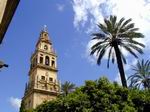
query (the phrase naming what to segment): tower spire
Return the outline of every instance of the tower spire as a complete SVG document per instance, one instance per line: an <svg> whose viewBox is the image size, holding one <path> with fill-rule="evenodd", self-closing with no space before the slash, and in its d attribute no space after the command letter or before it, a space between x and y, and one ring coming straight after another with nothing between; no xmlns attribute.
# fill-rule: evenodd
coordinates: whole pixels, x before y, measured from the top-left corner
<svg viewBox="0 0 150 112"><path fill-rule="evenodd" d="M36 45L37 46L40 44L38 43L44 42L49 44L52 45L51 39L50 39L47 27L47 25L44 25L43 29L41 30L39 39Z"/></svg>

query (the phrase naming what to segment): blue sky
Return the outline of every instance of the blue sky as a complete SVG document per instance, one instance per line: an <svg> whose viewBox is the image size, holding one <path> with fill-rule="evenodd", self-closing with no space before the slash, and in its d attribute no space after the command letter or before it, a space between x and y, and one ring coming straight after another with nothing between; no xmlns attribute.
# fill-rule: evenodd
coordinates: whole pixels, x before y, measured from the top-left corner
<svg viewBox="0 0 150 112"><path fill-rule="evenodd" d="M106 76L112 81L119 80L118 74L118 70L116 66L111 64L109 69L107 69L106 64L107 60L103 59L101 66L97 66L95 61L95 57L89 56L89 48L93 42L89 42L91 38L91 33L97 31L96 26L97 22L103 22L103 17L107 17L111 14L115 14L119 17L133 18L133 22L139 27L141 32L145 34L145 39L141 40L146 46L145 50L145 54L139 57L139 59L146 58L144 59L149 59L149 54L150 46L149 44L150 40L148 37L149 33L150 19L150 1L148 0L108 0L37 0L22 0L19 5L15 14L8 29L4 39L0 47L1 52L0 55L0 59L9 64L9 68L2 69L0 72L0 84L1 90L0 99L0 112L18 112L17 108L19 104L21 98L23 97L25 84L28 80L28 74L30 63L30 59L31 55L34 51L36 43L39 37L40 32L43 28L44 25L47 25L50 38L53 42L53 46L58 56L58 70L59 68L58 76L61 82L70 81L74 83L78 86L83 85L85 80L93 80L97 79L102 76ZM130 73L130 65L136 63L136 60L126 52L124 52L128 60L128 65L125 65L126 74L129 75ZM128 6L128 8L125 7Z"/></svg>

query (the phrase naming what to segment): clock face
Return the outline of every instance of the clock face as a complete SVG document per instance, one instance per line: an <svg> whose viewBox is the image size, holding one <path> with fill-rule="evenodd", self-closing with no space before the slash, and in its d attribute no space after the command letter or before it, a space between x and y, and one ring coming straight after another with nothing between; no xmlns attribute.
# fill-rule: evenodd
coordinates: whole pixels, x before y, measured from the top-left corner
<svg viewBox="0 0 150 112"><path fill-rule="evenodd" d="M46 46L45 44L44 49L47 50L48 48L47 44Z"/></svg>

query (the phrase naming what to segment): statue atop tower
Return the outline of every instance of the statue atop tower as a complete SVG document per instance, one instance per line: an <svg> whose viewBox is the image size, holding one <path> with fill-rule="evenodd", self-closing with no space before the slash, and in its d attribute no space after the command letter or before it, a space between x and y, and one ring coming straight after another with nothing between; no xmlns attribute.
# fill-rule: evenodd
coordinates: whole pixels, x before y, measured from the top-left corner
<svg viewBox="0 0 150 112"><path fill-rule="evenodd" d="M52 43L49 37L49 35L46 27L45 25L42 31L41 31L39 39L36 45L36 46L35 50L30 59L30 65L29 76L29 80L27 84L26 85L24 96L22 99L25 105L26 110L27 109L34 108L38 105L42 103L44 101L49 101L55 99L59 93L60 88L59 87L59 83L57 77L57 56L53 49Z"/></svg>

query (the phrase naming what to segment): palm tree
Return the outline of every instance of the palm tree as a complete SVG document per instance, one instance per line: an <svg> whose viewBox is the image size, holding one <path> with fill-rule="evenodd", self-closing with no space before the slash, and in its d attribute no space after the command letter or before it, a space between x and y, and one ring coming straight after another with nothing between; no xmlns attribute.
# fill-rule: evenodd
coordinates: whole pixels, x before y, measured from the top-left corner
<svg viewBox="0 0 150 112"><path fill-rule="evenodd" d="M68 93L72 92L75 88L75 84L72 83L68 81L65 81L64 85L63 83L61 87L61 88L64 95L67 96L68 94Z"/></svg>
<svg viewBox="0 0 150 112"><path fill-rule="evenodd" d="M146 47L141 43L138 42L134 39L143 38L144 38L144 35L141 33L137 32L138 30L139 29L134 27L134 23L131 23L132 19L125 20L125 18L121 18L117 23L117 17L115 16L111 16L107 19L104 19L104 24L99 23L98 26L100 30L98 33L92 33L93 39L97 41L91 48L91 55L97 54L98 58L97 60L97 64L100 65L102 59L106 52L107 50L108 52L108 59L107 66L109 69L109 64L110 58L112 59L112 63L114 63L115 59L117 60L118 67L120 74L121 79L123 87L127 87L123 64L124 62L126 65L126 60L120 48L123 48L133 55L134 57L138 58L137 54L134 52L136 51L140 53L141 54L143 53L142 48L142 47Z"/></svg>
<svg viewBox="0 0 150 112"><path fill-rule="evenodd" d="M138 87L139 88L143 86L146 90L146 88L149 89L150 89L150 62L148 59L145 63L143 59L142 58L141 63L139 60L136 65L137 66L133 66L132 70L136 72L132 75L128 77L128 81L129 79L131 83L130 82L130 87Z"/></svg>

